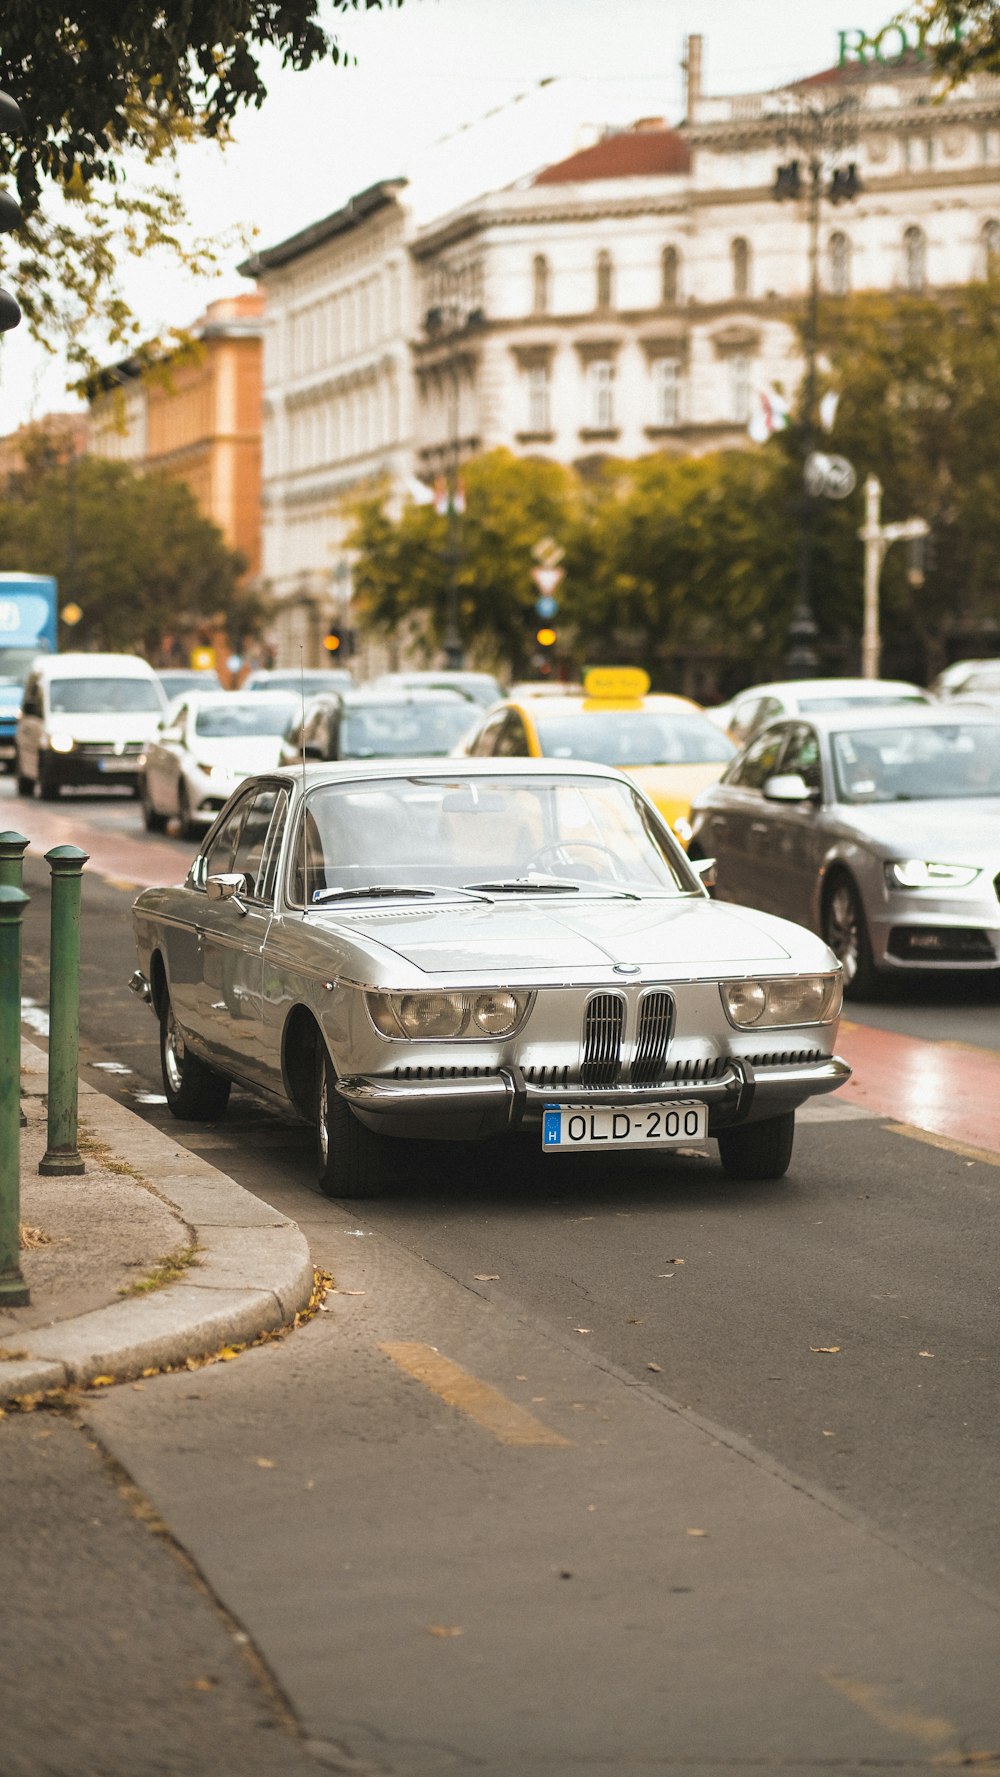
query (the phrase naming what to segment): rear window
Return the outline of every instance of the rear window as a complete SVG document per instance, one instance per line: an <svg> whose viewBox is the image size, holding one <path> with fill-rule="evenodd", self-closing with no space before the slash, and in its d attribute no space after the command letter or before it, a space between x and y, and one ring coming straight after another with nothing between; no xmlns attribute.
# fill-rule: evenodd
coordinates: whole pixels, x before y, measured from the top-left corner
<svg viewBox="0 0 1000 1777"><path fill-rule="evenodd" d="M573 758L624 767L666 764L724 763L733 757L733 744L708 718L695 711L659 712L644 710L596 710L574 715L545 711L533 712L544 757Z"/></svg>
<svg viewBox="0 0 1000 1777"><path fill-rule="evenodd" d="M163 708L160 692L155 682L144 677L91 678L52 679L49 691L49 705L52 714L117 714L159 712Z"/></svg>

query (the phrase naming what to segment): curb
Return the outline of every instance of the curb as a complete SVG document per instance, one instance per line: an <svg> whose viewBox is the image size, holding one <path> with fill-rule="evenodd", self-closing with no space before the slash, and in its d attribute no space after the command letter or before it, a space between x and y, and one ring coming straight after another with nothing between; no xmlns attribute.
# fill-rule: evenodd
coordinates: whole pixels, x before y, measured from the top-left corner
<svg viewBox="0 0 1000 1777"><path fill-rule="evenodd" d="M104 1374L128 1381L148 1369L206 1356L225 1344L244 1341L288 1325L311 1298L314 1273L307 1243L298 1225L124 1106L80 1081L80 1116L97 1139L144 1177L189 1227L199 1250L197 1267L161 1290L25 1333L17 1342L25 1355L0 1364L0 1403L28 1394L85 1384ZM43 1052L26 1043L22 1047L29 1064L47 1065ZM36 1088L34 1067L25 1088L44 1091L44 1071Z"/></svg>

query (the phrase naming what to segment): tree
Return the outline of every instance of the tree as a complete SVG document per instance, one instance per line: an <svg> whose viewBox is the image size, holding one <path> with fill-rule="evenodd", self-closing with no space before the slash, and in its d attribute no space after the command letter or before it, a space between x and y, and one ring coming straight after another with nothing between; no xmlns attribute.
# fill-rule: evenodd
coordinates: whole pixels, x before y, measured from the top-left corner
<svg viewBox="0 0 1000 1777"><path fill-rule="evenodd" d="M1000 0L926 0L916 9L915 17L934 46L934 62L955 84L975 72L1000 73Z"/></svg>
<svg viewBox="0 0 1000 1777"><path fill-rule="evenodd" d="M219 528L201 514L187 486L160 476L136 476L129 466L87 456L64 458L42 435L35 440L24 472L12 478L0 503L0 562L5 568L56 575L62 603L75 602L84 613L73 633L73 646L137 652L156 660L166 631L183 634L219 619L236 637L259 629L265 611L262 602L239 586L244 559L226 545Z"/></svg>
<svg viewBox="0 0 1000 1777"><path fill-rule="evenodd" d="M0 16L0 86L18 100L24 125L20 140L0 136L0 179L14 178L26 225L7 270L29 326L42 343L50 346L53 327L68 342L71 362L93 369L80 324L96 318L113 346L133 343L137 328L116 282L116 263L122 252L145 253L160 246L178 254L194 273L215 265L218 243L185 241L183 205L174 183L129 182L129 171L152 166L162 175L179 143L197 136L224 141L240 108L261 106L266 96L259 52L276 51L284 66L303 71L325 57L335 64L351 59L320 20L325 6L340 14L403 4L403 0L215 0L196 8L187 0L120 0L110 8L101 0L7 0Z"/></svg>
<svg viewBox="0 0 1000 1777"><path fill-rule="evenodd" d="M506 660L518 675L525 671L534 651L534 603L538 592L531 578L533 547L547 535L564 543L575 522L576 486L572 473L560 465L496 450L467 463L463 470L467 509L458 522L456 561L459 630L466 650L486 667ZM350 546L360 554L353 582L363 623L385 635L405 624L427 654L440 648L445 632L452 565L449 520L428 504L407 504L397 518L389 515L384 497L377 492L357 504Z"/></svg>

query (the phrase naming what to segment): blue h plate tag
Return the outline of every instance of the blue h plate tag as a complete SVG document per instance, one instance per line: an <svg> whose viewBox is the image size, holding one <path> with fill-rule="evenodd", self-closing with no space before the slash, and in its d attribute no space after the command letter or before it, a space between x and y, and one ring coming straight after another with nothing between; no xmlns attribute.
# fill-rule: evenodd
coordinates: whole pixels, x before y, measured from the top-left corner
<svg viewBox="0 0 1000 1777"><path fill-rule="evenodd" d="M561 1142L561 1134L562 1118L560 1109L544 1110L543 1117L542 1147L558 1146Z"/></svg>

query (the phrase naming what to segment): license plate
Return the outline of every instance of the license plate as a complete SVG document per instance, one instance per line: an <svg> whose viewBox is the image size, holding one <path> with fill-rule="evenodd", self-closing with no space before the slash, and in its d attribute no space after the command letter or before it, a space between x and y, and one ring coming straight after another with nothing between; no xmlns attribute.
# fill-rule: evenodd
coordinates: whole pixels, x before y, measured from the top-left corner
<svg viewBox="0 0 1000 1777"><path fill-rule="evenodd" d="M707 1139L707 1105L693 1101L681 1101L668 1106L638 1105L627 1107L550 1105L543 1110L542 1147L545 1152L568 1152L583 1148L607 1146L665 1147Z"/></svg>
<svg viewBox="0 0 1000 1777"><path fill-rule="evenodd" d="M133 758L123 756L121 757L103 757L98 762L98 769L103 772L110 772L130 770L135 770L137 761Z"/></svg>

